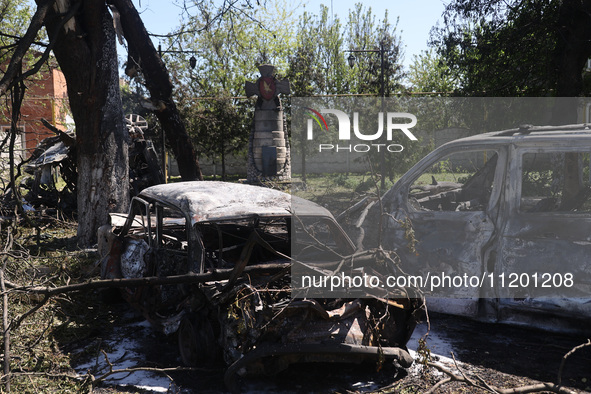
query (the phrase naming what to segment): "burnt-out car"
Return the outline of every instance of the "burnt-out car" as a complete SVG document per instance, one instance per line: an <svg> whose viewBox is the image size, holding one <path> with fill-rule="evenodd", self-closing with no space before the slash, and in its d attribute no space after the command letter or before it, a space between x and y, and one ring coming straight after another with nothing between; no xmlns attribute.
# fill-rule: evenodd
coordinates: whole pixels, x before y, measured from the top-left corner
<svg viewBox="0 0 591 394"><path fill-rule="evenodd" d="M545 327L552 330L589 331L591 316L591 174L590 170L591 132L586 124L565 126L528 126L459 139L442 145L417 163L383 196L381 203L368 208L363 226L365 233L364 246L370 248L380 230L384 246L396 250L404 264L403 269L422 281L429 309L488 320ZM383 225L381 229L376 226L378 215L382 215ZM409 229L412 229L413 241L409 242Z"/></svg>
<svg viewBox="0 0 591 394"><path fill-rule="evenodd" d="M278 372L295 362L358 362L369 360L380 363L396 361L401 367L408 367L413 361L405 347L424 308L422 296L412 288L392 288L380 296L341 298L305 298L305 289L293 284L291 278L292 265L300 264L291 257L293 249L300 257L310 253L321 257L322 264L305 268L312 272L333 274L364 268L358 266L376 258L391 272L397 272L396 260L382 250L358 251L328 211L321 206L276 190L257 186L220 182L182 182L149 187L133 198L128 216L112 214L112 226L99 232L99 238L111 239L109 250L101 261L102 278L184 277L174 283L126 288L122 291L124 298L143 313L153 326L167 334L177 334L182 362L191 365L224 361L228 367L225 379L230 386L236 375ZM302 291L300 298L294 296L294 291Z"/></svg>

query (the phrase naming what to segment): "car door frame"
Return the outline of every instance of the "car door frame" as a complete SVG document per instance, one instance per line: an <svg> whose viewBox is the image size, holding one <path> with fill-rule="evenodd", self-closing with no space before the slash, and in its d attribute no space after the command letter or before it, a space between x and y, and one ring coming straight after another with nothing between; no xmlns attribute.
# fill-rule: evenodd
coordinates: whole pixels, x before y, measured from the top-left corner
<svg viewBox="0 0 591 394"><path fill-rule="evenodd" d="M471 256L464 256L464 260L470 260L469 264L476 264L476 267L471 274L478 274L482 279L493 268L501 219L499 214L504 204L503 200L505 185L504 179L507 167L508 155L507 147L498 143L485 143L451 144L445 145L433 151L414 166L384 195L383 204L388 215L382 234L385 247L396 246L405 267L411 264L421 264L421 256L417 256L415 251L410 250L404 241L407 237L407 224L411 225L419 245L422 241L421 219L457 221L472 219L472 229L468 223L467 228L475 234L484 226L489 234L468 242L473 252ZM466 211L462 212L452 211L419 211L413 208L408 197L410 188L419 176L425 172L429 167L448 156L457 153L472 152L475 151L495 151L498 155L492 191L486 209L482 211ZM492 304L493 311L496 303L494 296L485 286L474 290L470 298L456 295L449 297L427 297L430 310L471 317L481 317ZM446 239L447 234L441 230L438 235L434 234L431 238ZM488 308L483 308L482 299L488 299ZM427 279L423 272L422 278Z"/></svg>
<svg viewBox="0 0 591 394"><path fill-rule="evenodd" d="M498 280L501 275L505 278L514 271L517 275L525 274L528 269L551 271L556 268L569 269L576 266L586 256L591 255L591 236L588 230L591 226L591 212L581 213L567 212L524 212L520 210L522 190L523 155L534 152L541 153L591 152L591 145L588 139L567 141L547 141L534 144L520 143L510 145L510 161L507 174L506 204L503 215L506 219L499 236L498 255L494 276ZM507 297L507 288L502 288L497 280L497 319L502 322L551 327L555 329L569 330L583 320L588 324L591 319L591 301L576 297L528 297L524 292L522 297ZM591 281L591 268L585 278L587 282ZM557 264L551 264L550 259L555 259ZM534 267L529 265L538 264Z"/></svg>

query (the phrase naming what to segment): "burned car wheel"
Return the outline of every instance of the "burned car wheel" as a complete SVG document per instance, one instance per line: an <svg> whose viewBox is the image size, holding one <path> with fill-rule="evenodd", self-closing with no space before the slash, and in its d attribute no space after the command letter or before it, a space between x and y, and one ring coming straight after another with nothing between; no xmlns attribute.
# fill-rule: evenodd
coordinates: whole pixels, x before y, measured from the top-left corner
<svg viewBox="0 0 591 394"><path fill-rule="evenodd" d="M182 362L188 366L195 366L219 361L220 349L217 345L216 339L213 327L208 318L200 314L192 314L182 319L177 334L179 350Z"/></svg>

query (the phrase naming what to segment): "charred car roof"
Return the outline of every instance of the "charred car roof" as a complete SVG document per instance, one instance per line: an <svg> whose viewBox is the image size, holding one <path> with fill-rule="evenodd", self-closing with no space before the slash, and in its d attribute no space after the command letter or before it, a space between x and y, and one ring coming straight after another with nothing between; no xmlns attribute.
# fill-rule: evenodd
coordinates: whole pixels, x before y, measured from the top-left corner
<svg viewBox="0 0 591 394"><path fill-rule="evenodd" d="M157 185L145 189L140 193L139 197L155 200L185 212L191 217L192 224L209 221L234 219L249 216L284 216L294 213L304 216L333 216L328 210L310 201L299 198L277 190L252 185L214 181L191 181Z"/></svg>

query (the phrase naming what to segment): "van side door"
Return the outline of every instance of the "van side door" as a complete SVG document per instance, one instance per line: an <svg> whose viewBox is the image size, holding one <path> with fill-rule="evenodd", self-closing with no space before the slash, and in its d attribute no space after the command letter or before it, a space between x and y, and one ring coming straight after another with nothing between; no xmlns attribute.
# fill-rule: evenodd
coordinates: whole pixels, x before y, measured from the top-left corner
<svg viewBox="0 0 591 394"><path fill-rule="evenodd" d="M489 272L488 259L494 249L497 231L496 224L501 195L507 150L503 147L464 147L452 146L434 151L406 173L384 197L384 209L390 213L383 232L383 244L385 248L396 248L406 272L410 275L419 275L424 283L430 309L458 315L473 316L478 315L479 299L484 295L480 283Z"/></svg>
<svg viewBox="0 0 591 394"><path fill-rule="evenodd" d="M510 169L510 181L515 191L509 201L506 225L501 236L498 262L495 273L499 302L499 320L518 321L531 324L537 314L582 318L591 316L591 265L589 261L591 254L591 202L590 147L580 143L563 144L549 144L533 147L513 147ZM566 324L565 319L556 319L556 324Z"/></svg>

